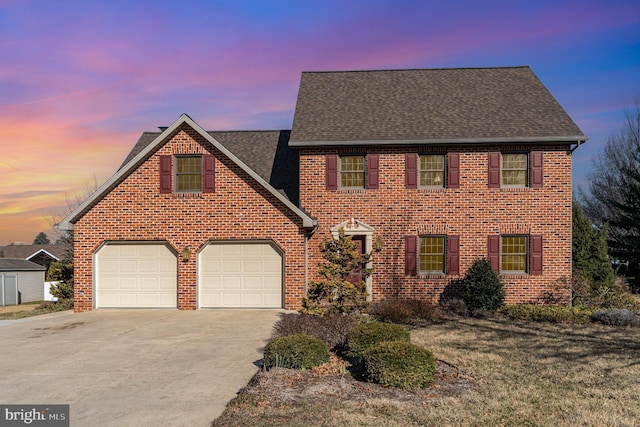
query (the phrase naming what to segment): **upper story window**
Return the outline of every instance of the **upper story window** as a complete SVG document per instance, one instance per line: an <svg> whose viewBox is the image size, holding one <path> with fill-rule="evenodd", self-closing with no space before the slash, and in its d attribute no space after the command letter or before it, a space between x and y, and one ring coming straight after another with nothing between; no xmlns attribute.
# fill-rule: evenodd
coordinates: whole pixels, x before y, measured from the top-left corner
<svg viewBox="0 0 640 427"><path fill-rule="evenodd" d="M329 154L325 156L326 166L326 186L327 190L347 189L378 189L379 185L379 160L380 156L378 154L356 155L345 155Z"/></svg>
<svg viewBox="0 0 640 427"><path fill-rule="evenodd" d="M440 154L429 154L419 156L419 167L420 187L444 187L445 183L445 156Z"/></svg>
<svg viewBox="0 0 640 427"><path fill-rule="evenodd" d="M502 157L501 184L503 186L526 187L528 183L528 158L527 154L510 154L504 153Z"/></svg>
<svg viewBox="0 0 640 427"><path fill-rule="evenodd" d="M340 187L345 188L365 188L365 156L340 156Z"/></svg>
<svg viewBox="0 0 640 427"><path fill-rule="evenodd" d="M543 151L532 151L528 153L512 153L488 152L488 188L514 188L523 187L539 188L543 186Z"/></svg>
<svg viewBox="0 0 640 427"><path fill-rule="evenodd" d="M459 188L460 184L460 153L454 152L450 152L445 154L429 154L405 153L405 186L407 189L428 188Z"/></svg>
<svg viewBox="0 0 640 427"><path fill-rule="evenodd" d="M419 269L420 273L445 273L445 240L444 236L420 236L419 261Z"/></svg>
<svg viewBox="0 0 640 427"><path fill-rule="evenodd" d="M202 191L202 156L176 156L176 192L198 192Z"/></svg>
<svg viewBox="0 0 640 427"><path fill-rule="evenodd" d="M208 154L203 155L181 155L177 156L165 155L159 156L159 178L160 184L159 189L161 194L180 193L213 193L215 190L215 156Z"/></svg>

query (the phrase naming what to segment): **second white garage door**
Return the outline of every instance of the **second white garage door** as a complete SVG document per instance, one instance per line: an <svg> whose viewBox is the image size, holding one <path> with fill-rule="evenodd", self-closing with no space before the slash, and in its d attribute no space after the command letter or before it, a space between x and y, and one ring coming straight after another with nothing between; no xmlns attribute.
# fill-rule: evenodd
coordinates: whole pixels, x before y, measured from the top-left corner
<svg viewBox="0 0 640 427"><path fill-rule="evenodd" d="M282 308L282 289L283 279L282 268L283 262L281 254L269 243L261 242L214 242L205 247L199 254L199 306L203 308L220 308L224 307L243 308Z"/></svg>

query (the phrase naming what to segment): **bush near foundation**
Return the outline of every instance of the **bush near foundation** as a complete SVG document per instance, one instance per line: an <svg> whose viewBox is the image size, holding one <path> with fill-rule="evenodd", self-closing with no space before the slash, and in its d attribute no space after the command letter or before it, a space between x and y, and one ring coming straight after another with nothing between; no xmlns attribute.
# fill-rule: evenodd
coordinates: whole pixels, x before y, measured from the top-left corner
<svg viewBox="0 0 640 427"><path fill-rule="evenodd" d="M417 300L385 300L371 305L368 310L369 314L381 322L414 325L440 320L442 315L438 306L425 301Z"/></svg>
<svg viewBox="0 0 640 427"><path fill-rule="evenodd" d="M462 281L464 289L463 299L468 309L472 312L478 310L496 311L504 302L505 294L502 282L488 260L484 258L475 259Z"/></svg>
<svg viewBox="0 0 640 427"><path fill-rule="evenodd" d="M429 350L406 341L388 341L379 343L366 350L362 355L365 378L369 381L389 386L404 388L410 388L427 387L434 379L435 371L435 360L433 355Z"/></svg>
<svg viewBox="0 0 640 427"><path fill-rule="evenodd" d="M265 346L264 350L263 367L268 370L275 367L287 368L304 370L319 366L329 361L330 355L325 343L319 339L305 334L295 334L273 339Z"/></svg>
<svg viewBox="0 0 640 427"><path fill-rule="evenodd" d="M304 334L316 337L326 343L329 348L333 350L339 350L343 348L346 342L347 333L360 322L358 317L352 315L338 314L329 314L321 316L306 314L299 314L289 313L283 315L281 319L274 325L272 335L274 338L297 334Z"/></svg>
<svg viewBox="0 0 640 427"><path fill-rule="evenodd" d="M348 356L355 357L359 357L368 349L381 342L390 341L403 341L410 342L410 335L406 328L401 325L395 324L375 322L361 324L350 330L347 335L346 347Z"/></svg>
<svg viewBox="0 0 640 427"><path fill-rule="evenodd" d="M513 305L506 305L500 308L499 312L515 320L523 320L540 322L584 324L589 323L591 319L592 311L584 308L576 307L557 306L528 304L515 304Z"/></svg>

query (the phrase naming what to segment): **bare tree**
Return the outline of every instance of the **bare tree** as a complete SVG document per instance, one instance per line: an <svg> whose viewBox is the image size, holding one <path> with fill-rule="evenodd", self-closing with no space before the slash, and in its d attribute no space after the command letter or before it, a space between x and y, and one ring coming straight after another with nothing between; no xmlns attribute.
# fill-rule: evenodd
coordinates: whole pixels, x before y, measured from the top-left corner
<svg viewBox="0 0 640 427"><path fill-rule="evenodd" d="M626 111L626 123L622 129L610 137L603 151L594 163L594 170L588 177L590 182L587 192L581 192L580 200L585 212L599 228L609 224L608 241L612 256L628 262L628 274L637 277L640 269L640 98L633 109ZM639 290L640 280L635 280L635 288Z"/></svg>

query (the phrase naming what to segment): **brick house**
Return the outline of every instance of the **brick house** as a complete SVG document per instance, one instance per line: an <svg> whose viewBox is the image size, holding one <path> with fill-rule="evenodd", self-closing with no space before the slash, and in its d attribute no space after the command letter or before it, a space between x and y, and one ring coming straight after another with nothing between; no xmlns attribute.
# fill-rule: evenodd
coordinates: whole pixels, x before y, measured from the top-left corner
<svg viewBox="0 0 640 427"><path fill-rule="evenodd" d="M116 174L59 224L62 229L75 229L75 292L76 312L103 307L167 307L185 309L216 307L271 307L298 308L309 280L316 280L322 239L336 236L340 228L360 242L364 251L373 252L373 273L367 284L372 299L417 298L436 301L443 295L457 293L456 283L476 258L487 257L503 279L508 303L536 301L551 292L568 302L571 270L571 152L587 138L528 67L411 70L302 73L292 131L207 132L185 114L161 132L145 132Z"/></svg>

